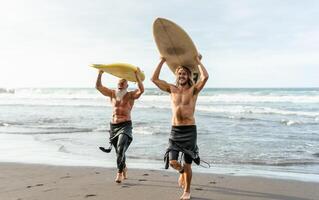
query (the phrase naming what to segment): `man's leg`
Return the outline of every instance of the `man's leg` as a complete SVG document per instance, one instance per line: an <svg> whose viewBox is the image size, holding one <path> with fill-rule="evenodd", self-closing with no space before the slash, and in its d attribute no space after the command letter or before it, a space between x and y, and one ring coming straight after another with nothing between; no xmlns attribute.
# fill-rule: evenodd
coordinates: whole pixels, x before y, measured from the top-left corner
<svg viewBox="0 0 319 200"><path fill-rule="evenodd" d="M184 181L185 183L183 173L183 167L178 161L179 152L173 150L169 152L169 156L170 160L169 162L171 167L175 169L180 172L180 175L178 180L178 184L180 187L184 188Z"/></svg>
<svg viewBox="0 0 319 200"><path fill-rule="evenodd" d="M184 192L181 198L181 199L186 200L190 199L190 189L192 177L192 173L191 164L189 164L185 163L184 166L184 171L183 175L184 181Z"/></svg>
<svg viewBox="0 0 319 200"><path fill-rule="evenodd" d="M116 152L117 158L118 156L118 150L117 145L119 140L119 136L118 136L112 140L112 144L114 147ZM121 173L117 173L115 180L116 181L114 182L121 183L122 179L122 175ZM117 169L119 169L119 164L117 160Z"/></svg>
<svg viewBox="0 0 319 200"><path fill-rule="evenodd" d="M122 181L124 177L123 174L124 169L126 174L126 166L125 159L126 161L125 153L128 148L128 147L130 144L130 138L125 134L120 134L118 139L117 146L117 159L118 173L118 177L119 177L117 182L121 182Z"/></svg>
<svg viewBox="0 0 319 200"><path fill-rule="evenodd" d="M184 188L184 181L185 183L184 179L185 181L183 174L185 173L181 173L181 172L183 169L182 165L176 160L170 160L170 166L180 172L180 176L179 177L178 181L178 185L183 188Z"/></svg>
<svg viewBox="0 0 319 200"><path fill-rule="evenodd" d="M114 148L116 152L117 158L118 156L118 150L117 145L119 137L118 136L115 138L113 138L112 142L111 140L113 147L114 145ZM120 183L122 179L122 178L120 173L117 173L115 180L115 182ZM118 161L117 163L117 169L118 167Z"/></svg>
<svg viewBox="0 0 319 200"><path fill-rule="evenodd" d="M183 165L184 171L183 175L184 183L184 192L181 198L183 200L189 200L191 195L190 194L190 189L192 177L192 171L191 167L192 161L192 157L186 154L184 154L184 167Z"/></svg>

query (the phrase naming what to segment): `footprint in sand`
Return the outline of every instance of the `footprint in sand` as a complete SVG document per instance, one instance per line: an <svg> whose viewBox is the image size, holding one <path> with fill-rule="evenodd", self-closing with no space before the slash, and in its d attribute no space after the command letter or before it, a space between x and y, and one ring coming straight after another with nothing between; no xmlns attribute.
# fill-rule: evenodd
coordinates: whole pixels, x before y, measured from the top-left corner
<svg viewBox="0 0 319 200"><path fill-rule="evenodd" d="M70 178L72 177L68 175L66 176L60 177L60 179Z"/></svg>
<svg viewBox="0 0 319 200"><path fill-rule="evenodd" d="M85 198L87 198L96 196L98 195L92 194L87 194L86 196L85 194Z"/></svg>
<svg viewBox="0 0 319 200"><path fill-rule="evenodd" d="M137 180L141 182L148 181L146 179L139 179Z"/></svg>
<svg viewBox="0 0 319 200"><path fill-rule="evenodd" d="M200 188L195 188L195 190L199 190L200 191L204 189Z"/></svg>
<svg viewBox="0 0 319 200"><path fill-rule="evenodd" d="M55 190L57 188L52 188L48 189L42 191L44 192L47 192Z"/></svg>
<svg viewBox="0 0 319 200"><path fill-rule="evenodd" d="M150 175L146 173L144 174L142 175L144 176L148 176Z"/></svg>
<svg viewBox="0 0 319 200"><path fill-rule="evenodd" d="M215 181L211 181L208 183L212 184L216 184L216 182Z"/></svg>
<svg viewBox="0 0 319 200"><path fill-rule="evenodd" d="M25 188L30 188L34 187L43 186L45 184L37 184L33 186L30 185Z"/></svg>
<svg viewBox="0 0 319 200"><path fill-rule="evenodd" d="M121 188L129 188L129 186L127 185L122 185Z"/></svg>

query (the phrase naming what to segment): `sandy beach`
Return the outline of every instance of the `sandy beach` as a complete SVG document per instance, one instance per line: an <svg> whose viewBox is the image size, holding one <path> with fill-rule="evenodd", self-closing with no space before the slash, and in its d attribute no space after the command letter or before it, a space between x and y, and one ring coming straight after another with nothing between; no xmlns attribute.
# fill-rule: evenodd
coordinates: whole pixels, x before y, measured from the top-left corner
<svg viewBox="0 0 319 200"><path fill-rule="evenodd" d="M178 174L171 171L143 170L133 169L129 170L129 178L120 184L114 183L114 175L117 169L88 167L71 167L42 165L7 163L0 163L0 200L14 200L57 199L69 200L74 199L91 199L112 200L133 199L174 200L179 199L182 191L177 185L177 178ZM319 199L319 183L271 179L267 178L231 176L227 175L194 173L191 191L193 200L215 200L219 199L228 200L262 200L266 199L287 200L314 200Z"/></svg>

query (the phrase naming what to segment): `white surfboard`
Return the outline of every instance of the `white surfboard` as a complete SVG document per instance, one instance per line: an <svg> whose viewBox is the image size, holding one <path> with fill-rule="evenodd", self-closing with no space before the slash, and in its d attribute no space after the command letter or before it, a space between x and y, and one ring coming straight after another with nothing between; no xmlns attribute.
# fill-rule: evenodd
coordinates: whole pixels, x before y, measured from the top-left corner
<svg viewBox="0 0 319 200"><path fill-rule="evenodd" d="M161 56L165 58L167 64L174 74L176 69L179 66L183 66L187 67L191 70L194 82L196 83L199 78L199 74L198 65L195 59L196 56L198 56L198 52L195 45L192 40L184 30L179 26L173 22L169 20L162 18L158 18L154 21L153 28L153 35L157 46Z"/></svg>

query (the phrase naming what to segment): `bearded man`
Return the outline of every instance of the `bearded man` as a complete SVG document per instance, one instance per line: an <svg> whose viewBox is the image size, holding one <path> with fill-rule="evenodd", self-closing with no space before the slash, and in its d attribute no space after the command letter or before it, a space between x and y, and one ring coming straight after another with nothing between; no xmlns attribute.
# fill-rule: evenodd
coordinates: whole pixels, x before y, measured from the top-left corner
<svg viewBox="0 0 319 200"><path fill-rule="evenodd" d="M127 170L125 153L127 150L133 138L132 135L132 130L131 111L134 105L134 101L140 97L144 91L144 87L142 82L138 74L140 70L139 67L135 73L138 86L138 89L131 91L127 91L128 86L128 82L124 79L119 79L116 90L110 89L102 85L101 78L104 71L100 70L97 78L96 85L96 89L101 92L105 96L109 97L112 104L113 112L112 116L112 120L110 124L110 143L111 145L109 149L107 149L100 147L101 150L108 153L110 152L113 144L116 151L117 163L117 167L118 171L114 182L120 183L127 178Z"/></svg>

